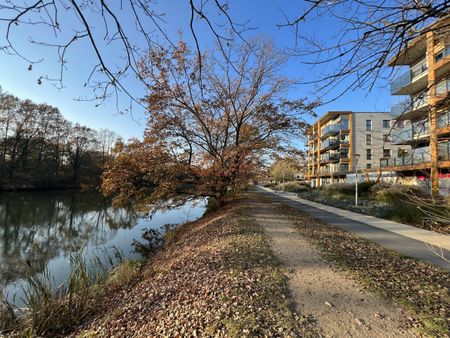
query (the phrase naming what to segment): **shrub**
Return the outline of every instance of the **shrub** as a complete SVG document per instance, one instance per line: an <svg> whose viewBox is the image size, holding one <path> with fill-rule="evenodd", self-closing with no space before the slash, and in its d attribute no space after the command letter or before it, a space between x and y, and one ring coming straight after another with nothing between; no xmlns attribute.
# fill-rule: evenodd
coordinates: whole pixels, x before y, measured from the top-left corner
<svg viewBox="0 0 450 338"><path fill-rule="evenodd" d="M327 194L334 194L353 195L355 192L355 188L354 184L346 183L336 183L328 185L327 185L322 189L325 190Z"/></svg>
<svg viewBox="0 0 450 338"><path fill-rule="evenodd" d="M310 189L309 186L302 184L298 183L300 182L290 181L292 182L286 182L278 184L275 188L277 190L279 190L289 192L299 192L306 191Z"/></svg>

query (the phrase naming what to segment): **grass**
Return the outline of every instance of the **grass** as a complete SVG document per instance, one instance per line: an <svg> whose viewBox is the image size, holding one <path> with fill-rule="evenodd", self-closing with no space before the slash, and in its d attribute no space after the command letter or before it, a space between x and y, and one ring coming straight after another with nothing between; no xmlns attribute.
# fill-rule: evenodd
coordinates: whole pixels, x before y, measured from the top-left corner
<svg viewBox="0 0 450 338"><path fill-rule="evenodd" d="M70 273L65 283L55 287L53 277L43 261L39 263L43 272L39 274L31 274L25 279L26 283L23 288L24 294L23 300L26 305L22 308L17 308L7 302L4 297L0 297L0 335L5 334L16 337L32 337L49 336L56 337L65 335L87 318L98 312L101 308L101 301L109 293L127 283L131 282L139 273L141 263L122 260L121 254L115 249L111 252L101 249L91 259L87 260L83 252L73 253L70 257Z"/></svg>
<svg viewBox="0 0 450 338"><path fill-rule="evenodd" d="M282 206L281 210L292 219L297 228L303 236L318 247L326 259L349 273L366 288L394 301L410 314L408 318L408 324L416 329L420 334L431 337L448 337L450 320L450 274L432 265L402 256L392 251L345 231L326 224L290 207Z"/></svg>

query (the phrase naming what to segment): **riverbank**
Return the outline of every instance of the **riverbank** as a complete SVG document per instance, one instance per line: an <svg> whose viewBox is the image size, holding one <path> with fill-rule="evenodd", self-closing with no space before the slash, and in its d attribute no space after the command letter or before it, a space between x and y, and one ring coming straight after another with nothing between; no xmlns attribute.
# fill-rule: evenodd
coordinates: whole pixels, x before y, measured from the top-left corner
<svg viewBox="0 0 450 338"><path fill-rule="evenodd" d="M81 325L71 336L148 336L195 336L199 335L226 336L298 336L314 331L313 324L306 318L298 318L293 309L293 303L282 267L271 251L268 238L261 227L248 216L243 205L236 203L217 212L210 213L198 221L183 225L169 235L163 248L152 261L146 264L142 271L140 282L130 288L126 288L107 300L106 311Z"/></svg>

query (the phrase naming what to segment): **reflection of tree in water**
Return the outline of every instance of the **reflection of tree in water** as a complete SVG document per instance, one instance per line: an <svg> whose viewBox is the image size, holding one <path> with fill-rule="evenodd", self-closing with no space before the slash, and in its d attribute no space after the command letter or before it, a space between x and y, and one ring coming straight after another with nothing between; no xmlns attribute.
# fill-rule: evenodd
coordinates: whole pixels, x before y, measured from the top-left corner
<svg viewBox="0 0 450 338"><path fill-rule="evenodd" d="M88 245L103 245L121 228L132 228L137 224L138 215L131 206L119 209L113 209L110 205L110 201L94 191L73 192L44 192L4 193L0 194L0 287L5 285L22 276L25 268L32 273L37 273L44 264L36 264L36 260L41 260L45 263L63 252L67 254L80 249Z"/></svg>

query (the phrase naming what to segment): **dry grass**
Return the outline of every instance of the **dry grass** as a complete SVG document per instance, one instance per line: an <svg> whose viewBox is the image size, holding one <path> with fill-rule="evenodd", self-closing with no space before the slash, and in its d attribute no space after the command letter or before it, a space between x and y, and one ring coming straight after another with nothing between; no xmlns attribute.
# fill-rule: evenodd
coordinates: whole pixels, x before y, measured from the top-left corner
<svg viewBox="0 0 450 338"><path fill-rule="evenodd" d="M134 336L169 336L208 335L225 337L234 336L298 336L307 330L305 325L292 310L292 305L287 282L279 263L270 250L268 240L261 228L248 217L244 208L234 205L218 212L214 212L195 222L183 225L169 235L163 250L145 268L141 281L131 289L124 290L110 299L109 311L86 324L72 335L81 337L98 336L115 336L124 337L133 333Z"/></svg>

